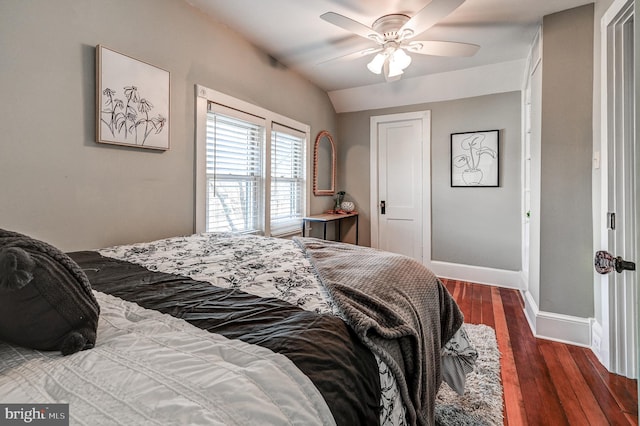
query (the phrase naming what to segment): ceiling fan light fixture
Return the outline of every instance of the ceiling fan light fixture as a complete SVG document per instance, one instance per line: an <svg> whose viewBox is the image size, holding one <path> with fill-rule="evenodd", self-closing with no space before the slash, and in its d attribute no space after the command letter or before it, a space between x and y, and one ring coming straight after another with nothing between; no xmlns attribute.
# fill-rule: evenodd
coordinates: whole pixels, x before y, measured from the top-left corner
<svg viewBox="0 0 640 426"><path fill-rule="evenodd" d="M367 67L372 73L377 74L381 74L383 66L387 58L387 55L382 53L378 53L367 65Z"/></svg>
<svg viewBox="0 0 640 426"><path fill-rule="evenodd" d="M392 63L394 67L398 67L402 70L406 69L412 62L412 58L402 49L396 49L393 53L390 58L390 66Z"/></svg>
<svg viewBox="0 0 640 426"><path fill-rule="evenodd" d="M386 82L392 82L400 80L402 76L403 72L403 71L396 67L396 68L390 66L390 61L386 61L383 69L384 77Z"/></svg>
<svg viewBox="0 0 640 426"><path fill-rule="evenodd" d="M390 78L396 77L401 75L404 71L411 63L412 59L403 49L397 49L389 56L388 67L388 72L387 77Z"/></svg>

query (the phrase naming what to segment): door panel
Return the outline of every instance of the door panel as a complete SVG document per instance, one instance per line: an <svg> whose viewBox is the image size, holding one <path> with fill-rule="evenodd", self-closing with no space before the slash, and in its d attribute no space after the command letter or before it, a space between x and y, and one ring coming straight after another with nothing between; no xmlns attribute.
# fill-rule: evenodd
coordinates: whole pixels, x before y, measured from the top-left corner
<svg viewBox="0 0 640 426"><path fill-rule="evenodd" d="M631 50L633 31L633 9L629 7L619 15L614 31L613 38L615 42L612 48L615 52L613 58L614 78L611 83L614 95L612 102L615 113L611 114L613 127L609 144L609 211L615 214L615 220L609 231L609 246L615 255L628 259L635 260L635 236L634 217L635 205L633 140L634 106L632 101L633 85L633 55ZM610 276L616 309L620 314L615 317L615 339L614 362L617 372L629 377L637 377L636 368L637 331L635 326L636 304L636 274L632 272L624 272Z"/></svg>
<svg viewBox="0 0 640 426"><path fill-rule="evenodd" d="M376 117L377 121L372 120L372 152L376 162L372 166L372 246L385 250L409 256L421 262L425 261L425 234L430 233L423 227L430 226L430 219L425 226L425 219L430 218L429 213L425 214L425 200L429 200L429 191L425 189L425 173L429 174L429 164L425 165L425 150L429 150L428 136L426 136L425 114L403 114L380 117ZM384 201L384 209L380 207Z"/></svg>
<svg viewBox="0 0 640 426"><path fill-rule="evenodd" d="M602 176L602 208L601 213L603 225L600 246L622 259L637 261L637 188L635 117L634 74L634 18L633 1L616 0L605 14L602 21L603 38L602 111L603 115L602 132L602 156L607 160L603 163ZM610 273L600 280L602 298L601 302L603 331L602 344L599 357L610 371L632 378L638 377L638 329L637 325L638 307L637 275L635 271L622 270L618 273Z"/></svg>
<svg viewBox="0 0 640 426"><path fill-rule="evenodd" d="M416 233L414 229L415 225L414 221L397 219L387 221L384 227L386 236L382 238L382 244L381 249L411 257L417 260L421 261L421 253L418 253L419 249L416 249L415 245L407 244L416 238Z"/></svg>

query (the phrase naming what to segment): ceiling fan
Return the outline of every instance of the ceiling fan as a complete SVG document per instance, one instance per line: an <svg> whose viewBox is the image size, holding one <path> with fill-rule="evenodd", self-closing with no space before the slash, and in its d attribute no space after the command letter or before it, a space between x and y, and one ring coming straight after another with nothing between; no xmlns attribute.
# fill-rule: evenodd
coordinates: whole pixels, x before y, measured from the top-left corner
<svg viewBox="0 0 640 426"><path fill-rule="evenodd" d="M319 17L324 20L335 25L378 44L378 46L351 53L334 59L351 59L370 55L375 53L376 55L367 66L370 71L376 74L384 73L386 81L394 81L399 79L412 60L407 52L427 55L442 56L472 56L479 50L479 45L449 41L413 40L413 37L421 34L430 28L461 5L466 0L431 0L424 8L411 17L405 14L389 14L381 17L375 21L371 27L334 12L327 12Z"/></svg>

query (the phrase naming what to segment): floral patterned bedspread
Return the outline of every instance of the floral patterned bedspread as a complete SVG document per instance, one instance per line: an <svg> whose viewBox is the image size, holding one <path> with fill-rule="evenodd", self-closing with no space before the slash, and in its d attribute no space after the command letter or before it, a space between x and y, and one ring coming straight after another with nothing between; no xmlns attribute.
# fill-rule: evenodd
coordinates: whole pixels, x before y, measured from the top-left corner
<svg viewBox="0 0 640 426"><path fill-rule="evenodd" d="M205 233L190 236L170 238L147 243L119 246L98 250L101 255L126 261L141 265L150 270L187 276L195 280L206 281L223 288L234 288L262 297L274 297L307 310L342 316L315 274L313 268L297 244L291 240L224 233ZM396 382L390 370L377 356L382 391L380 424L406 425L404 408Z"/></svg>

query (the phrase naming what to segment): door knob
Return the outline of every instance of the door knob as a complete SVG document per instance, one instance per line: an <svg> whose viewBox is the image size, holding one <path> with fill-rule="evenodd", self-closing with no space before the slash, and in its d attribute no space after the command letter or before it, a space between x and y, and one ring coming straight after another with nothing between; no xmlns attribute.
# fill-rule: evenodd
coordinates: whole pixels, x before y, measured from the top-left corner
<svg viewBox="0 0 640 426"><path fill-rule="evenodd" d="M382 215L386 214L386 204L384 200L380 202L380 207L381 211L380 214Z"/></svg>
<svg viewBox="0 0 640 426"><path fill-rule="evenodd" d="M635 271L636 267L635 263L630 261L623 260L621 256L615 257L606 251L597 251L595 255L594 264L596 271L601 274L606 274L611 272L615 270L616 272L620 273L624 270L630 270Z"/></svg>

